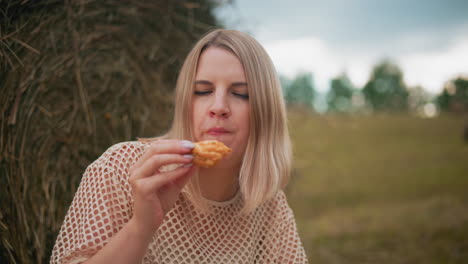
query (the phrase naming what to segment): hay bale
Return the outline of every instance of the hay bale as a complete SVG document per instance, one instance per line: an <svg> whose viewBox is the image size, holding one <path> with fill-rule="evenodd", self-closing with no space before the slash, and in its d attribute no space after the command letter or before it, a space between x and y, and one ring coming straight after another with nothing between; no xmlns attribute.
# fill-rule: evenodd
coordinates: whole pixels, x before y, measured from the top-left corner
<svg viewBox="0 0 468 264"><path fill-rule="evenodd" d="M164 0L150 1L139 0L129 1L110 0L106 1L67 1L55 0L43 1L0 1L0 83L1 87L0 102L1 111L0 166L0 260L13 263L47 263L58 231L86 166L112 144L141 137L158 135L167 129L172 115L172 93L177 72L183 59L193 43L206 31L217 24L213 14L214 4L208 0L201 0L188 2Z"/></svg>

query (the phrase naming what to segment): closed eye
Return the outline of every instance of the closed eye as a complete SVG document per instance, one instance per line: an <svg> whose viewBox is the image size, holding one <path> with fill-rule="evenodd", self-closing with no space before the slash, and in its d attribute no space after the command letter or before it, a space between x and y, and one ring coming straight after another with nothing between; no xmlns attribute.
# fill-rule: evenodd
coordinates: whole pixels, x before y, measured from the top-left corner
<svg viewBox="0 0 468 264"><path fill-rule="evenodd" d="M232 94L243 99L249 99L249 95L247 94L235 92L232 92Z"/></svg>
<svg viewBox="0 0 468 264"><path fill-rule="evenodd" d="M211 91L194 91L194 94L197 95L207 95L213 92Z"/></svg>

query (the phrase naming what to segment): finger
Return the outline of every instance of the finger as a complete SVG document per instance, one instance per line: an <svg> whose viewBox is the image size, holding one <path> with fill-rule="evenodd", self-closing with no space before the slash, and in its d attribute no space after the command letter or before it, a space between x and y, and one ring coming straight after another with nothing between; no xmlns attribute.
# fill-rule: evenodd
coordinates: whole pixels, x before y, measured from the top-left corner
<svg viewBox="0 0 468 264"><path fill-rule="evenodd" d="M186 164L192 162L193 158L193 155L167 154L157 154L148 159L138 168L136 168L131 176L134 180L147 177L159 172L157 171L163 166L171 164L179 164L177 163Z"/></svg>
<svg viewBox="0 0 468 264"><path fill-rule="evenodd" d="M172 182L176 180L180 177L184 175L191 170L193 166L189 167L181 167L169 172L158 174L139 180L136 185L138 189L144 193L144 194L148 194L153 193L157 191L165 185Z"/></svg>
<svg viewBox="0 0 468 264"><path fill-rule="evenodd" d="M189 171L180 177L174 180L173 182L175 186L178 190L180 192L185 186L188 182L190 178L194 175L197 168L196 166L192 166Z"/></svg>
<svg viewBox="0 0 468 264"><path fill-rule="evenodd" d="M130 173L133 174L134 170L139 167L143 164L150 158L156 154L164 153L165 154L171 153L175 154L179 154L190 153L194 146L192 142L184 140L157 140L150 145L145 151L145 152L132 167L130 170Z"/></svg>
<svg viewBox="0 0 468 264"><path fill-rule="evenodd" d="M149 148L149 151L154 154L165 153L186 153L191 151L195 146L193 142L186 140L162 140L152 144Z"/></svg>

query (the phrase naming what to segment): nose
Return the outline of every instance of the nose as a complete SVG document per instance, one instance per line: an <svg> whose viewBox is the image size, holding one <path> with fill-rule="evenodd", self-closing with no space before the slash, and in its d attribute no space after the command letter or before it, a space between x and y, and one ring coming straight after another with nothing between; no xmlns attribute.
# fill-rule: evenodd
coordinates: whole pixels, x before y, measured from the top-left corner
<svg viewBox="0 0 468 264"><path fill-rule="evenodd" d="M230 108L227 101L227 97L226 94L220 93L219 92L213 97L213 101L210 107L209 112L209 116L212 118L228 118L231 114Z"/></svg>

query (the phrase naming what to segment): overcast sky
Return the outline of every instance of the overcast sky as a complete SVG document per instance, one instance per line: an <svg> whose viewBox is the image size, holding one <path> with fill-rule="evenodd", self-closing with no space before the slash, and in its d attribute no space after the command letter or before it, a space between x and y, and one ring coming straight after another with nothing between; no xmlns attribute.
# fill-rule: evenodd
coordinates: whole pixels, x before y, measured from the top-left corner
<svg viewBox="0 0 468 264"><path fill-rule="evenodd" d="M234 0L234 3L218 10L217 14L225 23L227 27L249 32L261 42L272 58L278 71L282 74L291 77L300 72L313 72L317 89L324 92L328 89L330 79L345 71L357 87L362 87L368 79L373 66L384 58L390 58L400 66L404 73L406 83L411 86L420 85L432 93L439 93L445 81L459 74L468 74L468 0L305 0L291 0L287 1L273 0Z"/></svg>

